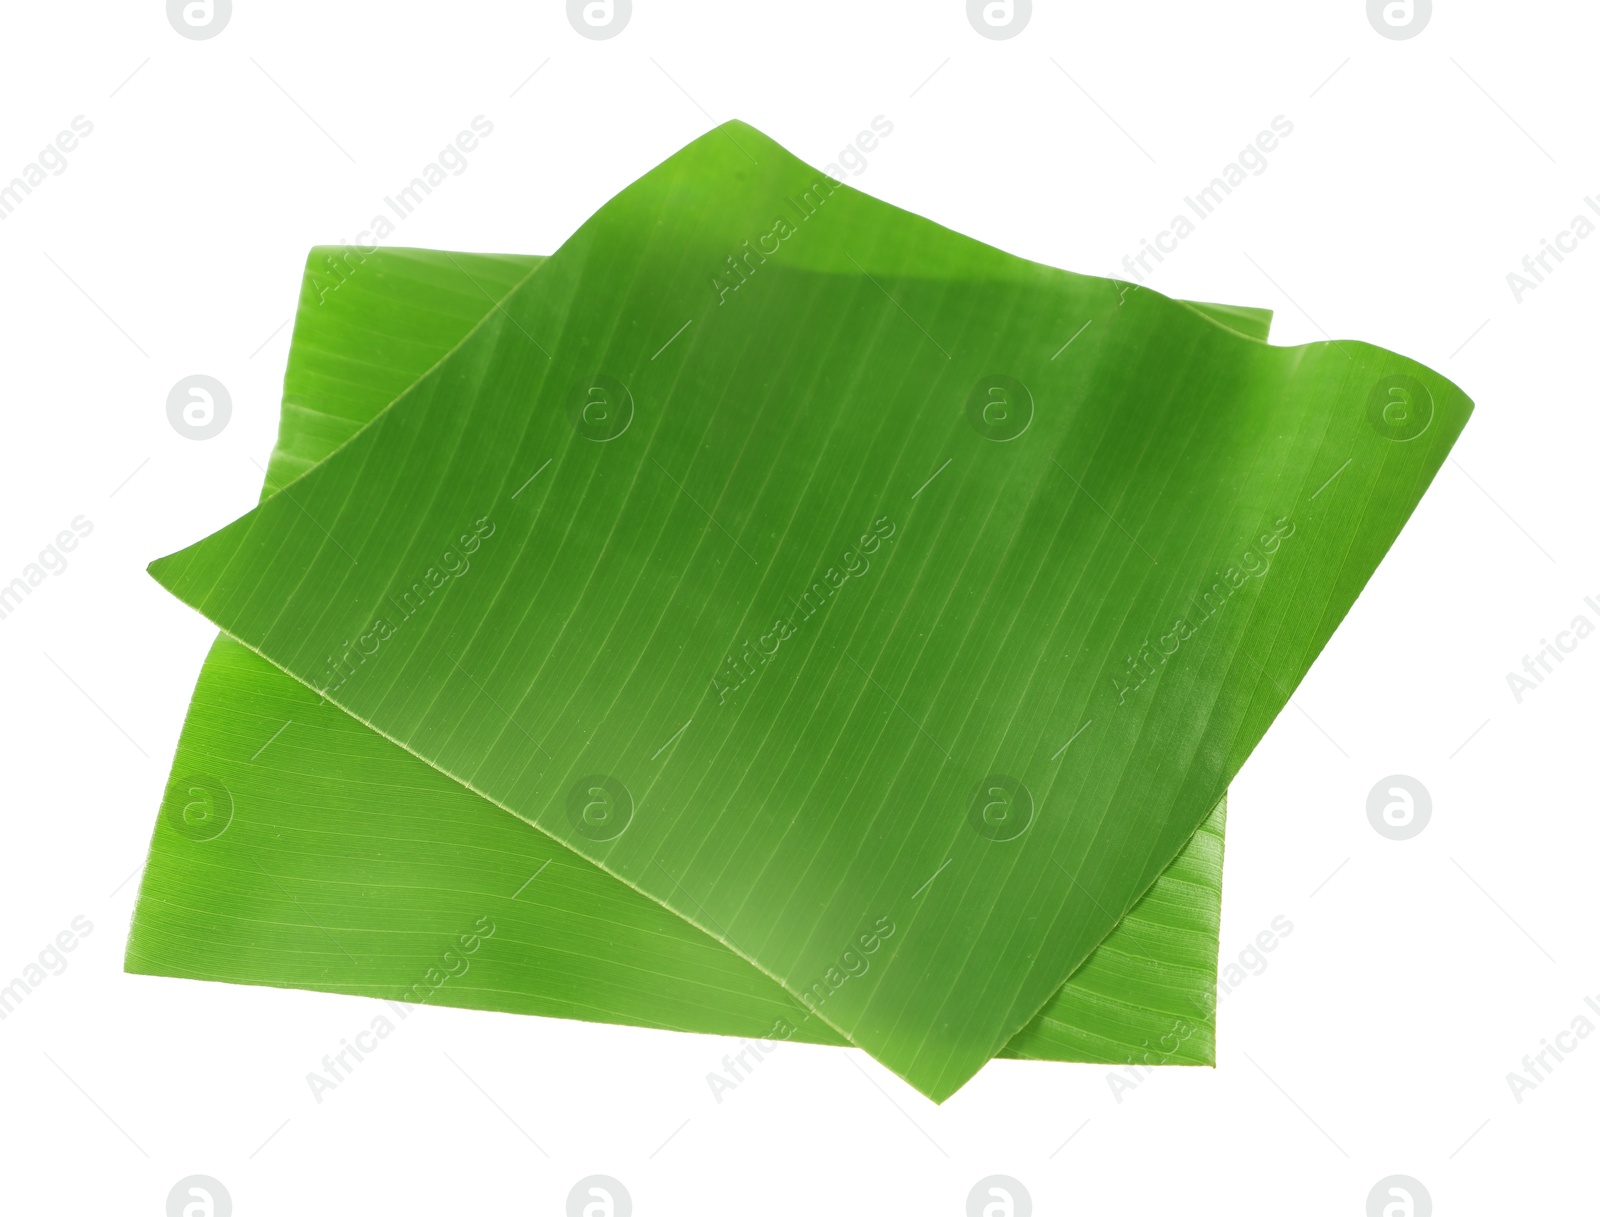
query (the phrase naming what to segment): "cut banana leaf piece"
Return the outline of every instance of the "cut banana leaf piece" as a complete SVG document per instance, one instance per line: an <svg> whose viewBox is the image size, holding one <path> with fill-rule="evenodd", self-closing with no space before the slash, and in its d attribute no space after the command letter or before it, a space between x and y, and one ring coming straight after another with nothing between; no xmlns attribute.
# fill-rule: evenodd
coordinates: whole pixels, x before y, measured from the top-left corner
<svg viewBox="0 0 1600 1217"><path fill-rule="evenodd" d="M158 580L243 643L436 768L552 836L749 959L831 1026L935 1100L948 1096L1035 1016L1192 838L1371 574L1464 426L1471 404L1451 382L1405 358L1352 341L1273 349L1155 293L1018 260L828 180L749 127L733 124L704 136L610 201L440 362L333 455L234 524L151 567Z"/></svg>
<svg viewBox="0 0 1600 1217"><path fill-rule="evenodd" d="M760 971L678 917L366 728L225 635L206 660L182 734L134 915L125 965L131 971L743 1036L844 1043ZM364 255L357 277L339 249L317 249L309 257L293 334L278 443L271 458L265 495L327 456L460 340L541 258L386 249ZM1114 1063L1211 1064L1224 817L1220 806L1154 886L1002 1055ZM1194 305L1246 333L1265 338L1272 315L1264 310Z"/></svg>

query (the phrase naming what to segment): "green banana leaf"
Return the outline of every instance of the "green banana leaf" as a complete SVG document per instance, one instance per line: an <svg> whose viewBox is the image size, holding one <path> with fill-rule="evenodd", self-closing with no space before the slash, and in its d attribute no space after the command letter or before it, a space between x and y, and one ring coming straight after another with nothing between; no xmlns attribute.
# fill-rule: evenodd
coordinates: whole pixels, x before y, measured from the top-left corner
<svg viewBox="0 0 1600 1217"><path fill-rule="evenodd" d="M753 1037L792 1027L795 1040L840 1044L845 1041L737 955L523 822L505 814L339 710L225 635L206 659L181 738L133 916L125 965L132 972L324 990L387 998ZM295 320L280 428L262 497L324 459L460 340L542 258L393 249L363 254L358 277L343 250L326 247L309 255ZM1224 809L1220 806L1152 889L1002 1055L1114 1063L1211 1064ZM1195 305L1244 332L1266 337L1271 315L1266 311ZM464 929L479 945L469 954L458 943ZM484 918L495 933L472 932Z"/></svg>
<svg viewBox="0 0 1600 1217"><path fill-rule="evenodd" d="M937 1101L947 1097L1033 1018L1190 841L1371 574L1464 426L1471 404L1453 384L1411 360L1352 341L1272 349L1158 294L1024 262L832 182L750 128L733 123L698 140L609 201L444 358L334 454L242 519L150 568L159 581L243 643L439 770L555 838L752 961L829 1025Z"/></svg>

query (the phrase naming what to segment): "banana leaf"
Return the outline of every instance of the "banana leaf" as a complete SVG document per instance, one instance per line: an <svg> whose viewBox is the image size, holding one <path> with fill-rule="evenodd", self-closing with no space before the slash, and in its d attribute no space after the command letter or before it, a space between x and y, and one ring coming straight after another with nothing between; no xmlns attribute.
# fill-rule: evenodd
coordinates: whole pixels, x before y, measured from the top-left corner
<svg viewBox="0 0 1600 1217"><path fill-rule="evenodd" d="M1471 412L1460 389L1418 363L1355 341L1274 349L1164 296L1019 260L833 182L748 126L731 123L696 141L611 199L444 357L332 455L233 524L150 567L157 580L232 636L376 731L715 937L779 982L807 1011L938 1101L950 1095L1040 1011L1192 839L1397 535Z"/></svg>
<svg viewBox="0 0 1600 1217"><path fill-rule="evenodd" d="M382 998L750 1037L784 1034L805 1042L846 1043L757 969L685 921L423 763L224 635L205 661L178 747L135 908L125 960L129 972L350 993ZM270 458L263 498L328 456L468 333L541 258L397 249L369 251L353 266L346 251L329 246L308 256L294 326L277 444ZM1224 812L1222 805L1123 922L1000 1055L1109 1063L1212 1064ZM1240 330L1265 339L1272 315L1265 310L1194 305Z"/></svg>

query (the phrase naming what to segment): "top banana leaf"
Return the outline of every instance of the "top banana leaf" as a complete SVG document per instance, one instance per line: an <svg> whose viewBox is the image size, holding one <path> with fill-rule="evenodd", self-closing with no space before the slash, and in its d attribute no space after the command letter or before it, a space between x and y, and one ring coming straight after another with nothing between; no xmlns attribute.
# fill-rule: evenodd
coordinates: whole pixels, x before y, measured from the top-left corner
<svg viewBox="0 0 1600 1217"><path fill-rule="evenodd" d="M1028 1020L1127 911L1202 823L1397 535L1471 411L1458 388L1412 361L1356 342L1273 349L1155 293L1024 262L832 182L750 128L733 123L700 139L609 201L445 358L333 456L217 534L151 565L160 582L253 649L456 780L545 831L751 959L831 1025L936 1100L951 1094Z"/></svg>

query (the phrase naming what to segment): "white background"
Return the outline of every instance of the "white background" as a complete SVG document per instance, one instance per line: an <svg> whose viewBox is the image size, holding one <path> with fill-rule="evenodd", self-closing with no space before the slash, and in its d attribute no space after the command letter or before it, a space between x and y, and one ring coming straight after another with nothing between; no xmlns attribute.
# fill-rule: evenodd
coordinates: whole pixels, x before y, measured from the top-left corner
<svg viewBox="0 0 1600 1217"><path fill-rule="evenodd" d="M226 30L209 41L180 38L157 0L6 6L0 52L0 183L82 114L94 131L0 226L0 583L9 581L78 514L95 525L70 562L1 623L0 985L81 914L94 931L0 1026L0 1192L6 1212L161 1214L174 1181L199 1171L224 1181L238 1214L561 1213L576 1179L600 1171L624 1181L637 1213L962 1213L980 1176L1013 1175L1043 1213L1363 1214L1374 1182L1396 1172L1422 1180L1438 1214L1592 1213L1599 1034L1517 1102L1505 1076L1600 996L1594 933L1596 637L1518 704L1505 677L1600 594L1594 535L1594 330L1600 239L1587 240L1518 304L1505 277L1600 192L1592 69L1600 15L1591 5L1441 2L1418 38L1379 37L1359 0L1300 3L1045 3L1015 39L980 38L957 0L787 5L640 0L620 37L580 38L559 3L237 2ZM125 976L119 966L138 873L193 681L214 631L144 576L145 562L211 532L253 505L273 438L291 317L306 247L352 236L476 114L495 134L389 240L452 249L550 252L604 199L713 124L740 116L820 166L880 114L895 125L853 185L1021 255L1084 272L1125 275L1120 263L1279 114L1295 133L1148 281L1170 295L1274 307L1276 343L1360 337L1446 372L1477 401L1476 415L1402 537L1232 789L1223 924L1225 961L1282 913L1295 930L1220 1010L1218 1068L1159 1071L1117 1100L1104 1067L998 1062L937 1108L860 1053L786 1044L719 1105L705 1082L732 1045L714 1038L440 1009L424 1009L319 1106L304 1076L375 1010L363 999ZM232 423L207 443L181 438L165 418L168 388L193 372L219 377L233 393ZM1366 820L1368 790L1391 773L1415 775L1433 795L1432 822L1412 841L1387 841Z"/></svg>

